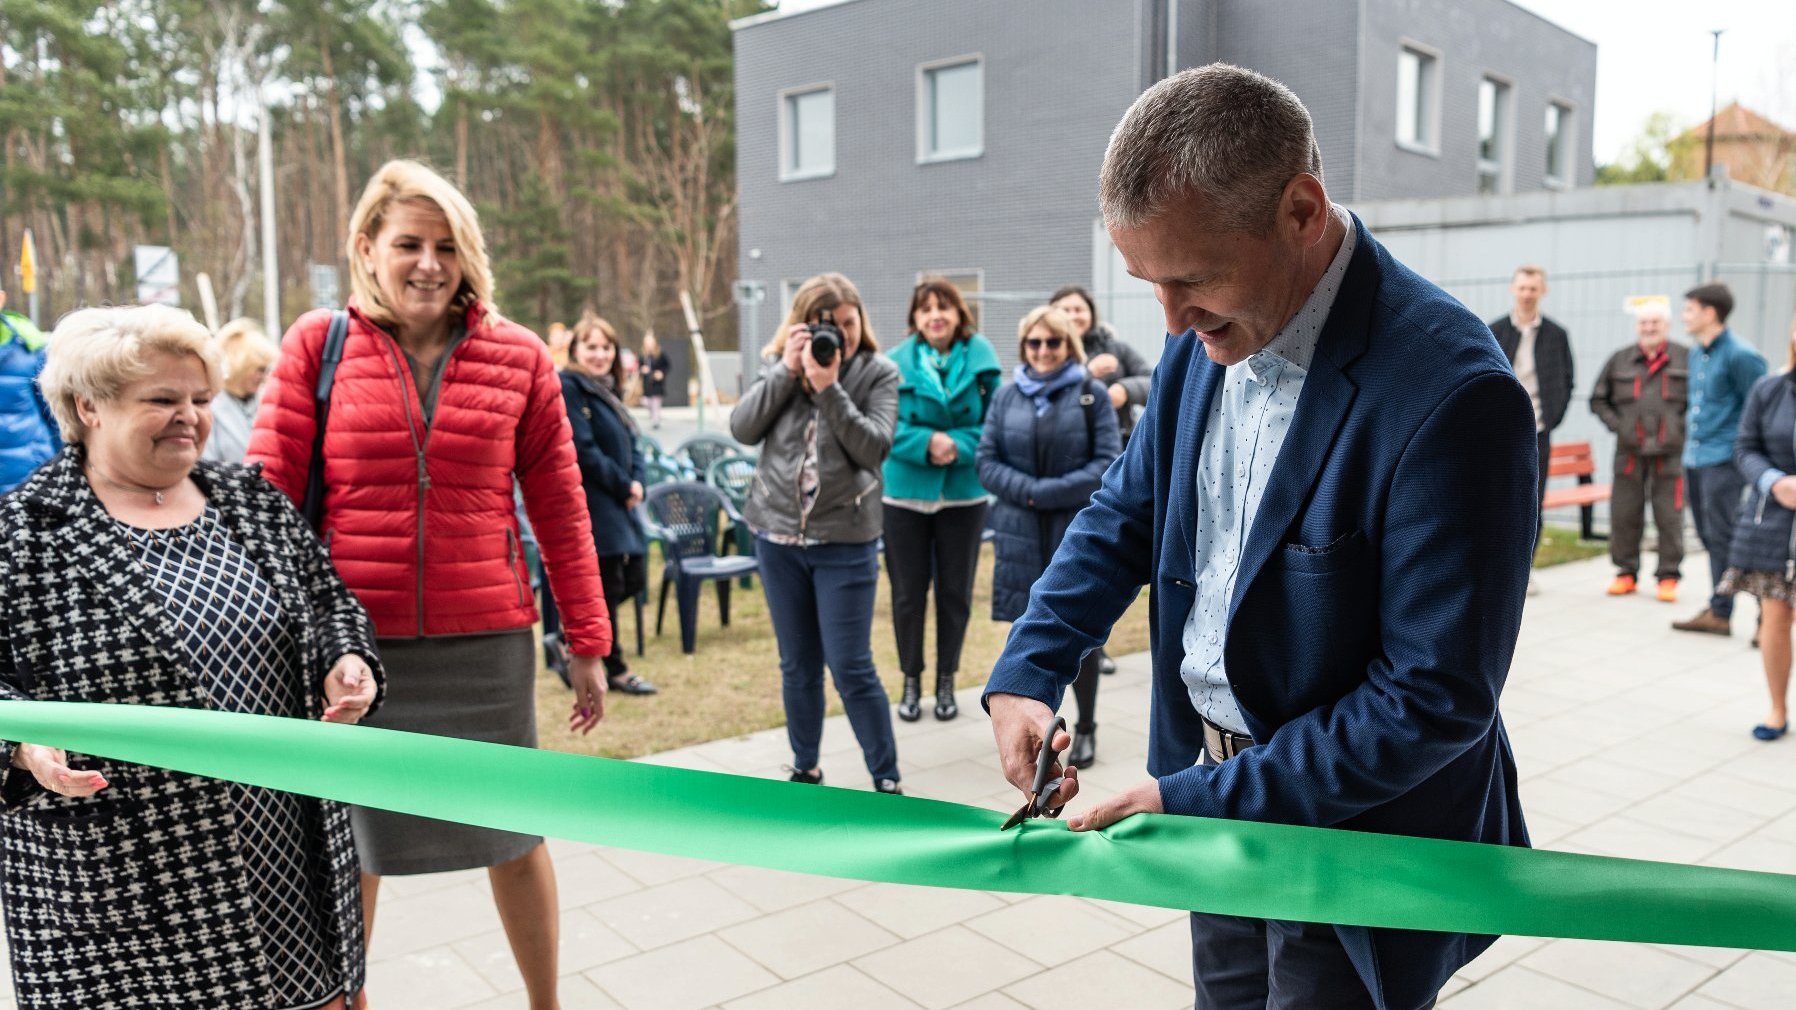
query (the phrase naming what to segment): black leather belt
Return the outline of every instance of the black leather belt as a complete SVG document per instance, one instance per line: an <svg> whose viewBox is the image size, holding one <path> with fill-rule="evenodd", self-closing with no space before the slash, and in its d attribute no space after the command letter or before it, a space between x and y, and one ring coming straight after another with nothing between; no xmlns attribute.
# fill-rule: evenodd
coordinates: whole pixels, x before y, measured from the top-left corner
<svg viewBox="0 0 1796 1010"><path fill-rule="evenodd" d="M1208 763L1220 763L1239 754L1256 743L1251 736L1234 733L1216 725L1207 719L1202 719L1204 732L1204 744Z"/></svg>

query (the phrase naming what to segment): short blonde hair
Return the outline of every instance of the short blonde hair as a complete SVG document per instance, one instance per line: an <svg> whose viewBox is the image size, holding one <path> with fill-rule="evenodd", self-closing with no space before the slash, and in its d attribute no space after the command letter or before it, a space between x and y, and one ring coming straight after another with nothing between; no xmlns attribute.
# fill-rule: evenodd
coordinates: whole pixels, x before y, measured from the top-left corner
<svg viewBox="0 0 1796 1010"><path fill-rule="evenodd" d="M358 249L358 239L365 234L371 242L377 237L394 202L426 201L435 204L446 218L455 241L463 281L451 301L451 309L463 313L477 301L493 309L493 283L489 260L475 209L465 196L444 178L420 162L400 159L386 162L370 179L350 219L346 253L350 266L351 288L362 311L377 324L390 327L396 323Z"/></svg>
<svg viewBox="0 0 1796 1010"><path fill-rule="evenodd" d="M785 321L775 332L772 339L763 349L764 356L778 357L785 352L786 329L793 325L812 322L812 317L825 310L834 311L844 305L852 306L859 311L861 324L860 350L878 352L879 345L863 300L856 286L843 274L831 272L814 276L805 281L794 294Z"/></svg>
<svg viewBox="0 0 1796 1010"><path fill-rule="evenodd" d="M1023 341L1029 332L1039 325L1048 329L1052 334L1066 338L1070 346L1070 354L1073 359L1083 364L1087 359L1081 336L1067 315L1061 310L1049 305L1044 305L1031 310L1020 322L1018 328L1018 354L1027 362Z"/></svg>
<svg viewBox="0 0 1796 1010"><path fill-rule="evenodd" d="M186 311L163 305L81 309L64 317L53 331L39 383L59 426L64 443L82 444L88 431L76 408L77 398L102 403L116 398L126 385L149 374L146 355L154 350L176 356L194 355L205 369L208 384L215 390L222 388L224 361L209 332Z"/></svg>
<svg viewBox="0 0 1796 1010"><path fill-rule="evenodd" d="M228 322L217 334L216 341L223 358L225 379L245 375L271 366L278 356L278 347L267 337L259 324L245 316Z"/></svg>

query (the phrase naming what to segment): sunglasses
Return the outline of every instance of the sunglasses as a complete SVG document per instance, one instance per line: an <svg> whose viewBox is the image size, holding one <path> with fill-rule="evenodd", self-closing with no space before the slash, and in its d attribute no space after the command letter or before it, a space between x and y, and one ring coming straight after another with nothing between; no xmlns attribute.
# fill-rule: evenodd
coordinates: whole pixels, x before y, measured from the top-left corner
<svg viewBox="0 0 1796 1010"><path fill-rule="evenodd" d="M1056 336L1048 338L1026 338L1023 342L1025 347L1030 351L1045 349L1051 351L1059 350L1065 342L1064 338Z"/></svg>

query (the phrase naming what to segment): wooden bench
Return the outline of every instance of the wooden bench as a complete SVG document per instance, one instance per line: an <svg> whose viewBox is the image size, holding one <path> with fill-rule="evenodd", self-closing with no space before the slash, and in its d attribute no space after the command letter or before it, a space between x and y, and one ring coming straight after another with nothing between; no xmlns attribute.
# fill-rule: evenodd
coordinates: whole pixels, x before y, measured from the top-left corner
<svg viewBox="0 0 1796 1010"><path fill-rule="evenodd" d="M1549 484L1542 502L1542 511L1575 506L1580 507L1580 535L1584 540L1606 539L1595 534L1593 524L1595 504L1610 499L1611 485L1594 483L1595 463L1590 442L1577 442L1551 445L1549 468ZM1552 479L1567 476L1576 477L1576 484L1568 487L1555 488L1551 486Z"/></svg>

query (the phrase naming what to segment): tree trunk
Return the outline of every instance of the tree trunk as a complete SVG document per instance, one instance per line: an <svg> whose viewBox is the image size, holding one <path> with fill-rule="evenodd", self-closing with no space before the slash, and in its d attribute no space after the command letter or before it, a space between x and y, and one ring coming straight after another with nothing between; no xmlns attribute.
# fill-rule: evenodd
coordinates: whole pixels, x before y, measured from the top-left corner
<svg viewBox="0 0 1796 1010"><path fill-rule="evenodd" d="M334 160L333 166L336 203L334 252L329 262L344 263L348 221L350 212L346 153L343 134L340 105L327 29L321 28L320 39L322 66L326 83L326 108Z"/></svg>

